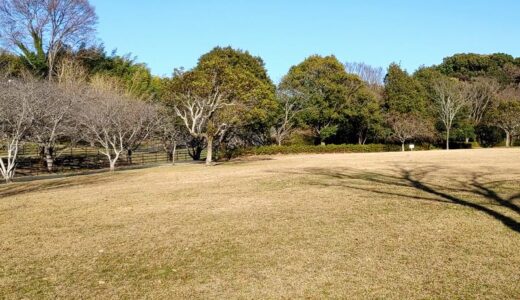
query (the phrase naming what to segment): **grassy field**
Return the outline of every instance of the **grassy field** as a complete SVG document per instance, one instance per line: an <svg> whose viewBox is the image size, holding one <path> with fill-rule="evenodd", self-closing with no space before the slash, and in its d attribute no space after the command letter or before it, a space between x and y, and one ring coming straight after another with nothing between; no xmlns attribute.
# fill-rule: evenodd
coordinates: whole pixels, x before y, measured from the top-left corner
<svg viewBox="0 0 520 300"><path fill-rule="evenodd" d="M0 298L316 298L475 298L520 299L520 149L469 150L392 153L305 155L283 156L232 162L210 167L199 165L178 165L0 186Z"/></svg>

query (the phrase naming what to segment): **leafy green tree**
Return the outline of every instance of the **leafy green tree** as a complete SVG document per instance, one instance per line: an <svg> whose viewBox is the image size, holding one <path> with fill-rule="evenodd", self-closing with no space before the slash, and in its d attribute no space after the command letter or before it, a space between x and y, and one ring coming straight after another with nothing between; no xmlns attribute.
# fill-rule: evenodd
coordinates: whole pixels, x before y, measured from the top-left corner
<svg viewBox="0 0 520 300"><path fill-rule="evenodd" d="M217 47L201 57L196 67L191 70L184 72L178 69L172 79L167 85L167 90L164 94L165 101L177 106L181 101L186 109L186 101L190 104L198 102L203 106L209 106L201 109L209 113L202 126L206 128L193 135L196 139L204 138L208 142L218 137L217 142L224 147L232 147L231 143L238 143L244 145L255 143L255 137L262 136L268 137L271 124L274 120L277 104L275 97L275 87L268 76L261 58L252 56L248 52L234 49L230 47L223 48ZM211 97L219 97L219 104L214 107L205 104Z"/></svg>
<svg viewBox="0 0 520 300"><path fill-rule="evenodd" d="M518 71L520 68L520 64L518 64L518 58L516 59L510 55L502 53L497 53L489 55L485 55L472 53L464 53L460 54L456 54L452 56L444 58L443 62L436 68L442 73L450 77L454 77L464 81L468 81L473 78L478 77L484 77L493 78L497 80L504 86L518 81Z"/></svg>
<svg viewBox="0 0 520 300"><path fill-rule="evenodd" d="M372 90L367 88L362 88L353 99L349 113L348 123L356 135L359 144L365 144L369 138L375 139L376 138L385 136L386 132L385 133L383 110L381 97Z"/></svg>
<svg viewBox="0 0 520 300"><path fill-rule="evenodd" d="M384 98L387 111L401 113L415 113L424 114L426 111L426 98L418 81L417 81L398 65L393 63L388 67L388 72L385 78L385 83Z"/></svg>
<svg viewBox="0 0 520 300"><path fill-rule="evenodd" d="M240 113L241 115L238 121L239 125L252 131L259 134L268 134L269 126L274 118L273 112L277 105L275 97L275 86L267 74L263 60L259 57L253 56L246 51L238 50L228 47L217 47L200 58L198 64L193 71L197 77L195 84L200 88L207 91L214 81L219 90L225 94L229 102L233 102L237 103L234 109L235 113Z"/></svg>
<svg viewBox="0 0 520 300"><path fill-rule="evenodd" d="M285 89L291 89L297 91L305 96L304 109L300 115L302 122L312 130L318 144L335 134L339 124L346 115L349 104L352 98L362 87L363 83L358 76L347 73L343 65L333 56L323 56L314 55L307 58L301 63L295 66L291 67L287 75L283 78L280 86Z"/></svg>

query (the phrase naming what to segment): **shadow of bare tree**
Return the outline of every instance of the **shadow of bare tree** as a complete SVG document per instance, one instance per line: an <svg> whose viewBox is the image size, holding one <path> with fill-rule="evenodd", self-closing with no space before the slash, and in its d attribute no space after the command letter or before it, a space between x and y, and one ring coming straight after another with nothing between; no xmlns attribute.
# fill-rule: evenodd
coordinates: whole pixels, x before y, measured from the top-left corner
<svg viewBox="0 0 520 300"><path fill-rule="evenodd" d="M390 169L379 172L375 172L342 168L327 169L321 168L310 168L299 171L293 171L288 173L311 175L309 184L325 186L334 186L386 195L395 196L404 200L427 201L458 205L474 209L487 215L499 221L505 226L520 234L520 206L514 202L520 199L517 187L520 179L512 180L499 180L491 181L486 178L493 176L493 173L471 172L458 173L448 169L441 169L437 166L416 166L412 168L398 165L394 165ZM509 191L504 185L509 184L517 185ZM510 174L512 178L518 174ZM437 174L441 170L443 174Z"/></svg>
<svg viewBox="0 0 520 300"><path fill-rule="evenodd" d="M76 176L60 178L56 179L40 180L35 181L6 184L0 185L0 198L8 197L18 195L22 195L27 193L45 191L61 188L63 188L84 185L88 185L114 180L115 177L120 176L119 173L105 173L101 174L87 175L81 177Z"/></svg>

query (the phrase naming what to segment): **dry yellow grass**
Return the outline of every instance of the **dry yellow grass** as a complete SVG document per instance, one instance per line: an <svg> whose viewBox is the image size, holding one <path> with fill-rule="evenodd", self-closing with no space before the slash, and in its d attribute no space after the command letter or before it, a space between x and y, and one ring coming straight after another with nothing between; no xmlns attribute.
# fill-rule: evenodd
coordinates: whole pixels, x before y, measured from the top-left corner
<svg viewBox="0 0 520 300"><path fill-rule="evenodd" d="M520 149L495 149L393 153L281 156L272 158L228 163L208 168L200 165L180 165L0 186L0 298L336 298L478 298L519 299L520 292Z"/></svg>

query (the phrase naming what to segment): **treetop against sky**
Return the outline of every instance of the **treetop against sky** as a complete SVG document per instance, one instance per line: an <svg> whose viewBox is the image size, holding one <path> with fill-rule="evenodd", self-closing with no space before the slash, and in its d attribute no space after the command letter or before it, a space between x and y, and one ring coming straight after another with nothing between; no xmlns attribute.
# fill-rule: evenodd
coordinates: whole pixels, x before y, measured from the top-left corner
<svg viewBox="0 0 520 300"><path fill-rule="evenodd" d="M440 63L443 57L462 52L488 53L503 52L520 57L520 41L514 38L520 25L520 2L513 0L488 1L484 0L432 1L395 0L391 1L351 1L329 0L322 1L270 0L259 1L229 0L182 1L92 0L99 18L98 36L108 50L117 48L120 53L131 53L138 56L139 61L146 62L156 75L170 75L174 67L194 67L199 56L217 45L240 48L262 57L273 80L278 82L289 68L312 54L334 54L342 61L364 61L373 65L386 67L392 62L400 63L407 71L413 71L420 66Z"/></svg>

